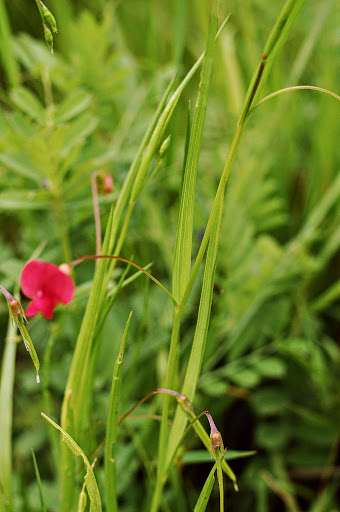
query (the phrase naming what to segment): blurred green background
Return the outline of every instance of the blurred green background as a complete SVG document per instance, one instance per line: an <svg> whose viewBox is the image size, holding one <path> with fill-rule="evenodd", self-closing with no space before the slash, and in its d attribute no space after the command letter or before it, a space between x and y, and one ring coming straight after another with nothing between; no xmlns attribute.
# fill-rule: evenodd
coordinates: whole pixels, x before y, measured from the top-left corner
<svg viewBox="0 0 340 512"><path fill-rule="evenodd" d="M340 240L339 109L336 99L313 91L298 91L267 100L250 118L233 168L226 200L211 321L204 364L194 404L196 412L209 408L229 450L257 450L256 456L230 462L239 479L240 493L235 493L230 482L226 486L227 511L264 512L296 511L325 512L340 510L339 497L340 458L339 327L340 310L339 251ZM102 221L105 226L111 202L115 200L144 133L170 78L177 72L182 78L204 49L211 3L203 0L51 1L47 4L57 19L59 32L54 37L55 52L51 56L44 42L40 17L34 2L16 3L2 0L13 34L14 76L9 76L3 51L0 60L0 279L2 285L12 291L24 264L40 246L40 257L58 264L96 251L90 174L99 168L112 174L115 184L113 193L100 199ZM40 511L31 453L34 446L50 511L56 511L58 489L49 433L39 414L50 404L57 420L74 346L91 284L94 263L88 262L76 269L77 295L69 307L59 309L52 323L37 317L30 321L30 331L45 369L45 396L36 386L32 366L22 343L18 349L14 402L14 473L16 512ZM284 2L277 0L220 1L220 21L230 11L232 16L218 41L198 174L194 250L198 247L249 82L258 62L267 37ZM142 278L123 290L104 327L95 388L96 402L94 420L98 425L98 442L103 436L112 367L129 310L134 310L124 376L122 412L163 381L172 319L171 306L160 290ZM171 143L164 165L138 202L122 255L144 265L153 260L152 272L162 283L170 285L189 101L196 102L198 75L184 92L169 129ZM338 92L339 14L334 0L309 1L298 18L268 81L265 93L300 84L314 85ZM144 418L132 419L120 434L119 487L122 512L140 510L147 494L157 447L158 423ZM191 511L212 465L198 452L200 464L192 464L192 451L203 449L195 435L190 433L165 491L169 510ZM181 364L188 359L199 298L197 289L192 295L182 331ZM8 316L5 301L0 302L1 339L5 339ZM159 413L160 398L142 405L143 413ZM209 510L216 510L219 491L216 487ZM99 468L97 477L101 485L103 476Z"/></svg>

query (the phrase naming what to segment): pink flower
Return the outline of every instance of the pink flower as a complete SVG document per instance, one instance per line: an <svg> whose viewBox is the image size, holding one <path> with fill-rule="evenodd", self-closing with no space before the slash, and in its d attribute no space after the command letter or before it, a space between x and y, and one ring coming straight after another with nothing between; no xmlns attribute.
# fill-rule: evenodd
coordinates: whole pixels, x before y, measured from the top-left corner
<svg viewBox="0 0 340 512"><path fill-rule="evenodd" d="M40 312L46 319L52 319L55 307L59 303L66 305L72 300L75 290L75 286L73 281L70 276L63 272L57 265L39 260L30 260L24 267L21 276L21 287L24 294L28 297L33 299L25 311L27 317L31 317Z"/></svg>

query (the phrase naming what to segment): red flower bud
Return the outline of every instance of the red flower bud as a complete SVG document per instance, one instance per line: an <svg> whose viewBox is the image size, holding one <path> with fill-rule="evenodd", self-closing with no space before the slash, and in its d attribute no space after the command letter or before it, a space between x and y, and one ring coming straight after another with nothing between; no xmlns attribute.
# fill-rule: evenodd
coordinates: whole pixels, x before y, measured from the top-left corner
<svg viewBox="0 0 340 512"><path fill-rule="evenodd" d="M112 177L110 173L105 173L105 172L101 170L95 172L96 180L97 183L98 193L102 195L106 195L112 192L114 188L114 182Z"/></svg>
<svg viewBox="0 0 340 512"><path fill-rule="evenodd" d="M112 176L109 174L105 174L104 178L103 179L103 192L104 194L108 194L112 192L114 188L114 184Z"/></svg>

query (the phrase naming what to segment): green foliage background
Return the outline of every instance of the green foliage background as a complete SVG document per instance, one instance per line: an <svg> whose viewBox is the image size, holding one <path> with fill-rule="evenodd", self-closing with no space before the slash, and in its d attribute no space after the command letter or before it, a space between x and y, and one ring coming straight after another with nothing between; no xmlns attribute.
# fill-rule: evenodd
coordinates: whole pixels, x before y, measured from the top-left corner
<svg viewBox="0 0 340 512"><path fill-rule="evenodd" d="M312 91L298 91L269 100L250 118L233 168L227 194L207 348L194 404L197 411L209 408L229 450L257 450L256 456L230 463L238 477L240 490L237 495L229 483L226 490L227 510L267 512L280 510L322 512L339 509L339 322L340 314L339 247L340 243L339 108L334 98ZM112 195L99 199L104 226L145 130L170 79L176 72L182 77L204 49L211 5L201 0L94 2L49 1L48 6L56 16L59 32L54 38L55 53L51 56L43 40L41 21L33 1L20 7L4 1L14 35L13 50L18 70L10 82L2 54L0 101L0 283L12 291L24 264L40 246L40 257L59 264L85 254L96 253L90 176L97 168L111 173L116 184ZM58 420L72 353L92 281L94 263L88 262L76 269L77 296L69 306L58 310L53 323L37 317L30 321L30 332L43 364L43 392L36 386L31 364L22 344L18 349L14 399L14 462L15 512L41 510L30 450L35 450L49 511L57 509L58 474L51 446L57 451L56 439L39 416L47 407ZM231 11L231 19L218 40L198 174L194 250L198 249L248 84L259 59L268 34L283 4L278 0L220 1L220 18ZM108 317L102 335L95 384L94 420L99 440L104 435L112 369L129 311L135 309L127 345L122 392L122 412L163 381L172 319L170 301L144 277L124 288ZM170 284L176 229L189 98L195 104L198 76L185 91L170 122L171 144L164 164L136 206L122 255L144 265L153 260L152 272L163 284ZM300 84L316 85L337 92L336 54L339 37L335 0L307 1L268 80L265 93ZM118 486L122 512L138 510L146 502L153 476L159 422L136 417L119 433ZM192 511L210 468L198 439L190 434L165 492L168 510ZM200 290L194 288L181 333L179 375L187 360L194 332ZM4 300L0 304L1 339L6 337L7 310ZM160 398L142 405L144 414L159 414ZM101 486L104 476L100 468L96 475Z"/></svg>

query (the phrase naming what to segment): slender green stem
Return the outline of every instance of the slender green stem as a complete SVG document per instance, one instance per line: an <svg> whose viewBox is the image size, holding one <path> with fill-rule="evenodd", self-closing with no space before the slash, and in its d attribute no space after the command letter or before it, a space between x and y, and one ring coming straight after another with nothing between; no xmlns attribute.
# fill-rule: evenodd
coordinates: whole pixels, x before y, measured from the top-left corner
<svg viewBox="0 0 340 512"><path fill-rule="evenodd" d="M154 492L151 505L150 512L157 512L161 499L162 491L166 478L166 460L168 431L168 424L169 402L170 398L167 394L164 398L159 443L159 453L157 469L157 474ZM183 310L176 308L174 318L173 327L170 345L170 351L168 361L167 372L165 380L165 388L172 389L175 376L176 362L178 353L178 349L180 326Z"/></svg>
<svg viewBox="0 0 340 512"><path fill-rule="evenodd" d="M15 370L15 363L17 344L15 338L17 331L16 325L9 319L1 372L0 393L0 434L1 438L0 449L0 486L4 491L6 499L11 506L12 504L12 421L13 399L13 393Z"/></svg>
<svg viewBox="0 0 340 512"><path fill-rule="evenodd" d="M268 100L281 94L286 92L300 90L313 90L325 93L331 96L340 101L340 96L333 92L329 90L320 87L307 85L302 85L300 86L293 86L278 90L268 95L262 99L255 105L250 109L249 114L253 112L256 108Z"/></svg>
<svg viewBox="0 0 340 512"><path fill-rule="evenodd" d="M245 122L241 123L239 122L236 129L228 155L222 174L216 194L213 205L201 244L195 261L191 273L189 280L180 304L180 309L184 310L197 276L211 233L214 221L216 217L221 199L224 195L226 185L242 134Z"/></svg>
<svg viewBox="0 0 340 512"><path fill-rule="evenodd" d="M219 449L216 452L216 456L217 472L219 488L220 504L220 512L224 512L224 497L223 476L221 463L223 458L223 456Z"/></svg>
<svg viewBox="0 0 340 512"><path fill-rule="evenodd" d="M7 82L10 87L13 87L18 84L19 80L19 67L14 55L13 51L12 42L12 38L11 29L6 9L4 0L0 0L0 54L2 62L3 68L5 72Z"/></svg>
<svg viewBox="0 0 340 512"><path fill-rule="evenodd" d="M92 197L94 214L95 223L96 245L96 254L99 255L101 251L101 227L100 214L98 196L98 190L97 181L98 171L95 171L91 176Z"/></svg>
<svg viewBox="0 0 340 512"><path fill-rule="evenodd" d="M70 266L75 266L81 263L81 262L89 260L106 259L116 260L128 263L128 264L133 266L142 272L148 277L164 291L169 297L172 301L175 306L177 306L177 303L175 299L172 295L154 276L148 272L142 267L136 263L128 259L122 257L110 255L91 255L89 256L84 256L77 259L70 263Z"/></svg>

